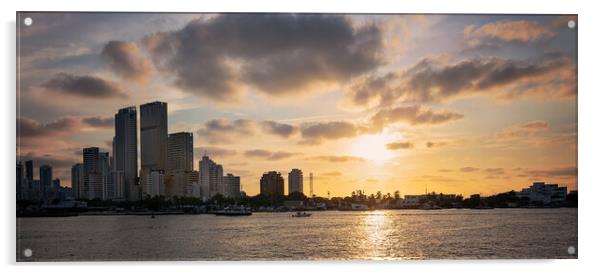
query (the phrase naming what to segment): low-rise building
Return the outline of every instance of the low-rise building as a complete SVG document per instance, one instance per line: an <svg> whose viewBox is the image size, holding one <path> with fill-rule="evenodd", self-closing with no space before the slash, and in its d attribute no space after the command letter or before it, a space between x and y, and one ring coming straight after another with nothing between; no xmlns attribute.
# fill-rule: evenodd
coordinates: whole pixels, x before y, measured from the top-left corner
<svg viewBox="0 0 602 274"><path fill-rule="evenodd" d="M527 197L531 203L539 203L545 205L550 205L564 203L566 199L567 193L567 187L558 186L558 184L547 184L544 182L534 182L530 187L522 189L521 191L516 193L517 197L522 199Z"/></svg>

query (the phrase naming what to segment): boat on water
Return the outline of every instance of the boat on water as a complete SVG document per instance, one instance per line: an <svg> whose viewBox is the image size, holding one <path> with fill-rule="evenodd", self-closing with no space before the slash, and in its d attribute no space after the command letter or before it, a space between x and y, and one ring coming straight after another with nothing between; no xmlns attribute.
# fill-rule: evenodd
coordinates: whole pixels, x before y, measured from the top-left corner
<svg viewBox="0 0 602 274"><path fill-rule="evenodd" d="M252 214L251 210L244 207L233 208L229 208L229 207L222 210L216 211L215 214L217 216L248 216L252 215Z"/></svg>
<svg viewBox="0 0 602 274"><path fill-rule="evenodd" d="M310 213L302 212L295 212L297 213L290 216L295 217L309 217L313 214Z"/></svg>

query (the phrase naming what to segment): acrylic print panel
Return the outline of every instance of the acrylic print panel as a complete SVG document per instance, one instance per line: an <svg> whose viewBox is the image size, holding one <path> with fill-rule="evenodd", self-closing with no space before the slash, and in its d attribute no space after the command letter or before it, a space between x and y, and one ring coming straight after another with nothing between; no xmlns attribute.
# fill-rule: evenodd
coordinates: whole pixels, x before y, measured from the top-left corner
<svg viewBox="0 0 602 274"><path fill-rule="evenodd" d="M18 68L16 260L23 261L241 260L515 259L577 258L577 15L264 14L19 12L17 21Z"/></svg>

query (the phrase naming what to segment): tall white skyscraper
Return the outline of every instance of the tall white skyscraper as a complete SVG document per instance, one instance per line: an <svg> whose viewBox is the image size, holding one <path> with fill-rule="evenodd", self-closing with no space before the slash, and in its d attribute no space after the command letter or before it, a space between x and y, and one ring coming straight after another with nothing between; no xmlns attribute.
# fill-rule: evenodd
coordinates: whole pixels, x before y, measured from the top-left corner
<svg viewBox="0 0 602 274"><path fill-rule="evenodd" d="M292 193L296 192L303 193L303 172L299 169L292 169L290 173L289 171L288 178L288 192L289 196Z"/></svg>
<svg viewBox="0 0 602 274"><path fill-rule="evenodd" d="M167 169L167 157L168 135L167 130L168 126L167 115L167 103L163 102L152 102L140 106L140 126L141 158L141 171L140 175L143 195L150 193L147 187L149 183L141 181L150 178L148 175L153 171L165 172Z"/></svg>
<svg viewBox="0 0 602 274"><path fill-rule="evenodd" d="M209 199L215 195L220 192L222 186L223 176L223 167L217 164L205 155L199 162L199 182L201 186L203 199L205 200Z"/></svg>
<svg viewBox="0 0 602 274"><path fill-rule="evenodd" d="M137 114L136 107L133 106L121 109L115 115L115 135L113 141L113 175L118 177L113 178L114 182L122 182L122 184L116 184L116 192L117 198L123 198L132 201L139 199L139 189L137 184L138 164L138 149L137 120Z"/></svg>

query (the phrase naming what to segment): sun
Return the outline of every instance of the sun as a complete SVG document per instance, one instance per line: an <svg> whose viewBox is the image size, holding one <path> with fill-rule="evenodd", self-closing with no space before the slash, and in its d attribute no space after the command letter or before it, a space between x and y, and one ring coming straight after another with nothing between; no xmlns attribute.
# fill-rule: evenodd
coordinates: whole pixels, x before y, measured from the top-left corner
<svg viewBox="0 0 602 274"><path fill-rule="evenodd" d="M374 163L380 164L385 163L393 158L395 155L393 152L387 149L386 144L393 142L397 139L392 135L386 132L384 132L379 134L363 135L356 137L353 141L350 148L350 154L357 157L361 157L365 159Z"/></svg>

